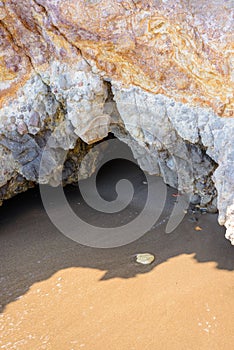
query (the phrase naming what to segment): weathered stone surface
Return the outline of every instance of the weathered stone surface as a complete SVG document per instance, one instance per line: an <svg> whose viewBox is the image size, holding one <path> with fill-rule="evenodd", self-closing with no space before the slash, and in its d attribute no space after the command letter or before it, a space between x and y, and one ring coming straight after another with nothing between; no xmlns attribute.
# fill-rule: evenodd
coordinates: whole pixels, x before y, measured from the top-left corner
<svg viewBox="0 0 234 350"><path fill-rule="evenodd" d="M225 224L227 228L226 236L234 243L234 154L233 83L234 79L233 72L234 59L232 53L233 6L231 0L200 0L196 1L174 0L133 1L129 0L78 1L70 0L1 0L0 8L0 201L26 189L39 181L39 171L42 153L46 143L48 160L40 174L40 182L57 185L62 161L66 158L63 174L63 183L70 183L77 180L77 168L84 155L93 146L87 146L105 138L110 131L130 146L141 167L150 173L162 176L165 182L180 189L194 194L194 201L212 212L218 207L220 224ZM93 157L82 176L86 177L91 174L98 160L98 155L93 152Z"/></svg>

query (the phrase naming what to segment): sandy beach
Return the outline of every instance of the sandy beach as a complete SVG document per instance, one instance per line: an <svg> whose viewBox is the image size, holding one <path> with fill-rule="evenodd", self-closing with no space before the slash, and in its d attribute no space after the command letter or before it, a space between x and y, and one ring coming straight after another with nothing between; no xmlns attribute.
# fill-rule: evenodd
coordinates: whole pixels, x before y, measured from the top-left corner
<svg viewBox="0 0 234 350"><path fill-rule="evenodd" d="M46 214L41 203L39 191L35 189L9 200L0 209L0 301L2 312L0 316L0 349L39 350L75 350L79 349L96 350L119 349L139 350L143 349L160 350L188 349L193 350L232 350L234 341L234 249L224 237L224 229L217 224L217 216L213 214L200 214L189 211L175 231L169 235L165 233L165 219L175 199L173 189L168 189L168 201L163 214L152 230L136 241L121 247L109 249L97 249L80 245L61 234L52 224ZM121 218L128 218L138 210L138 204L144 190L141 174L129 171L139 195ZM82 215L88 210L82 201L76 187L71 186L66 189L67 196L74 209ZM155 260L150 266L135 263L135 254L149 252L155 256ZM111 188L111 175L116 171L102 175L100 185L104 192ZM108 218L89 211L89 218L101 224L107 224ZM201 231L194 230L198 224Z"/></svg>

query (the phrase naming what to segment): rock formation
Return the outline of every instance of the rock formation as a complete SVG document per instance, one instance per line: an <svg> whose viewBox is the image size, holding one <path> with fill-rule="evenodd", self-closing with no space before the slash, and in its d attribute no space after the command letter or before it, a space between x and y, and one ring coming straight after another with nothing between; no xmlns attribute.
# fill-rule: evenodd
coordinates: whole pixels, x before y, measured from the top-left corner
<svg viewBox="0 0 234 350"><path fill-rule="evenodd" d="M111 132L130 146L141 167L150 173L162 176L167 184L178 187L180 191L194 193L192 200L211 211L219 210L219 223L227 227L226 236L234 245L234 166L233 69L233 0L101 0L20 0L1 0L0 5L0 143L0 201L26 189L38 182L56 185L61 160L66 152L67 156L63 172L63 183L75 181L80 161L94 143L104 138ZM40 178L39 173L41 156L49 137L48 165ZM99 156L94 151L83 177L90 175L95 168Z"/></svg>

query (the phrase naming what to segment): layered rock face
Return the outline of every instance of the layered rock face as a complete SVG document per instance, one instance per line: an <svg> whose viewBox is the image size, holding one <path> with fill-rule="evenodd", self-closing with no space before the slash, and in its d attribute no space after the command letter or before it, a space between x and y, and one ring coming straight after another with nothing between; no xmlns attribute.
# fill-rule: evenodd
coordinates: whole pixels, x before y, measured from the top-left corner
<svg viewBox="0 0 234 350"><path fill-rule="evenodd" d="M91 151L91 156L82 177L87 177L94 171L100 155L92 151L92 144L106 137L110 132L130 146L140 166L149 173L162 176L165 182L176 187L181 191L193 193L192 200L211 211L219 210L219 222L227 228L226 236L234 245L234 171L233 64L233 0L200 0L196 1L168 0L80 0L5 0L0 2L0 192L1 201L38 183L58 184L62 158L66 157L63 175L64 184L77 180L77 169L86 152ZM48 164L39 177L41 157L47 144Z"/></svg>

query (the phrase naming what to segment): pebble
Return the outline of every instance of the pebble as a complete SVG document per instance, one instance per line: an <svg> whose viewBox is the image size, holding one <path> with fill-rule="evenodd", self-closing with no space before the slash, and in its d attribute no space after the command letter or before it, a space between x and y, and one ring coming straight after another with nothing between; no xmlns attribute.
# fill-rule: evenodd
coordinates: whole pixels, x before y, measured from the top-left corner
<svg viewBox="0 0 234 350"><path fill-rule="evenodd" d="M136 262L141 264L146 265L151 264L155 259L154 255L153 255L149 253L141 253L136 255Z"/></svg>

